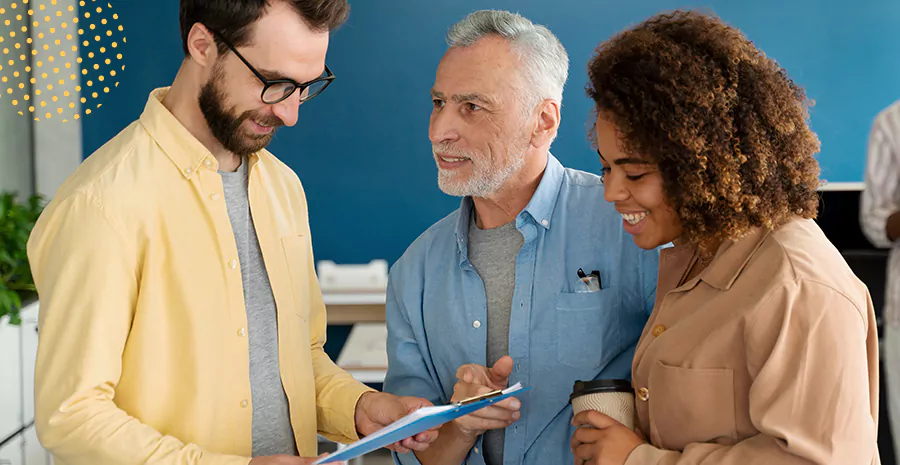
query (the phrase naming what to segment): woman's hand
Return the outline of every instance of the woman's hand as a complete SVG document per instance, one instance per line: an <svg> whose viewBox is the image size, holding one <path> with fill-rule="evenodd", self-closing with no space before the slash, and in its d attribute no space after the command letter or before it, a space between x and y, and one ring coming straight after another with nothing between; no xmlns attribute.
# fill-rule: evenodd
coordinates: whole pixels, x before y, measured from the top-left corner
<svg viewBox="0 0 900 465"><path fill-rule="evenodd" d="M638 446L648 442L636 433L610 417L595 411L589 410L576 415L572 424L578 427L571 440L571 446L575 459L575 465L624 465L628 457Z"/></svg>

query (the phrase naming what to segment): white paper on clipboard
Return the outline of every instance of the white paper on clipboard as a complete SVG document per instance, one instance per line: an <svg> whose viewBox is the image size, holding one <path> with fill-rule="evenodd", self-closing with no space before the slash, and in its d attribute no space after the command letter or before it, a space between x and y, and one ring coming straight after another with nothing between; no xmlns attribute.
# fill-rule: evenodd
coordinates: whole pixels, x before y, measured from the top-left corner
<svg viewBox="0 0 900 465"><path fill-rule="evenodd" d="M513 386L502 391L501 395L491 397L475 402L464 404L455 403L446 405L421 408L392 424L358 441L339 451L315 461L314 465L325 464L352 459L442 425L457 418L464 416L514 395L529 390L518 383Z"/></svg>

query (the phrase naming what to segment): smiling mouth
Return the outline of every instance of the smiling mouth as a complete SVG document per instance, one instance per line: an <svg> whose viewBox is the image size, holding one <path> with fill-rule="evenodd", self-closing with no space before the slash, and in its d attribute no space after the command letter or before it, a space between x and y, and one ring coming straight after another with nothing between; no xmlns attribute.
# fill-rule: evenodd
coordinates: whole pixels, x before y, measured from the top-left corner
<svg viewBox="0 0 900 465"><path fill-rule="evenodd" d="M469 160L468 158L450 157L449 157L438 155L438 158L442 161L449 163L456 163Z"/></svg>
<svg viewBox="0 0 900 465"><path fill-rule="evenodd" d="M621 213L621 215L626 222L632 225L635 225L639 223L648 215L648 212L640 212L638 213Z"/></svg>

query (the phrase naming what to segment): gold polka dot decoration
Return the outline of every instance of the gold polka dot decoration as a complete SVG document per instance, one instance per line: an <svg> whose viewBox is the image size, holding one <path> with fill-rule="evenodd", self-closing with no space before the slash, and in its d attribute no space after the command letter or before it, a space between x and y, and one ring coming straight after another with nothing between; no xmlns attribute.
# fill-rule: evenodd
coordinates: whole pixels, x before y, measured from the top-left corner
<svg viewBox="0 0 900 465"><path fill-rule="evenodd" d="M119 85L120 74L125 68L122 52L126 41L123 26L112 5L101 0L77 0L77 6L58 0L0 0L0 103L11 104L20 115L32 117L35 121L59 119L63 122L79 119L102 107L102 99Z"/></svg>

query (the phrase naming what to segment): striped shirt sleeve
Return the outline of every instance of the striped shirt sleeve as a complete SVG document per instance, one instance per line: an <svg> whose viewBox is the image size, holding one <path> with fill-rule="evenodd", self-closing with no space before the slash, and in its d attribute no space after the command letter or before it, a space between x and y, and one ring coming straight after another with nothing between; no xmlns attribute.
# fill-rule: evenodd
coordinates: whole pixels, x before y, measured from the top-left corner
<svg viewBox="0 0 900 465"><path fill-rule="evenodd" d="M900 106L894 105L876 118L870 134L865 177L865 188L862 194L860 217L862 229L867 238L877 247L887 248L893 245L886 233L887 220L892 214L900 209L900 201L898 201L898 184L900 184L900 160L898 160L898 149L895 141L900 135Z"/></svg>

